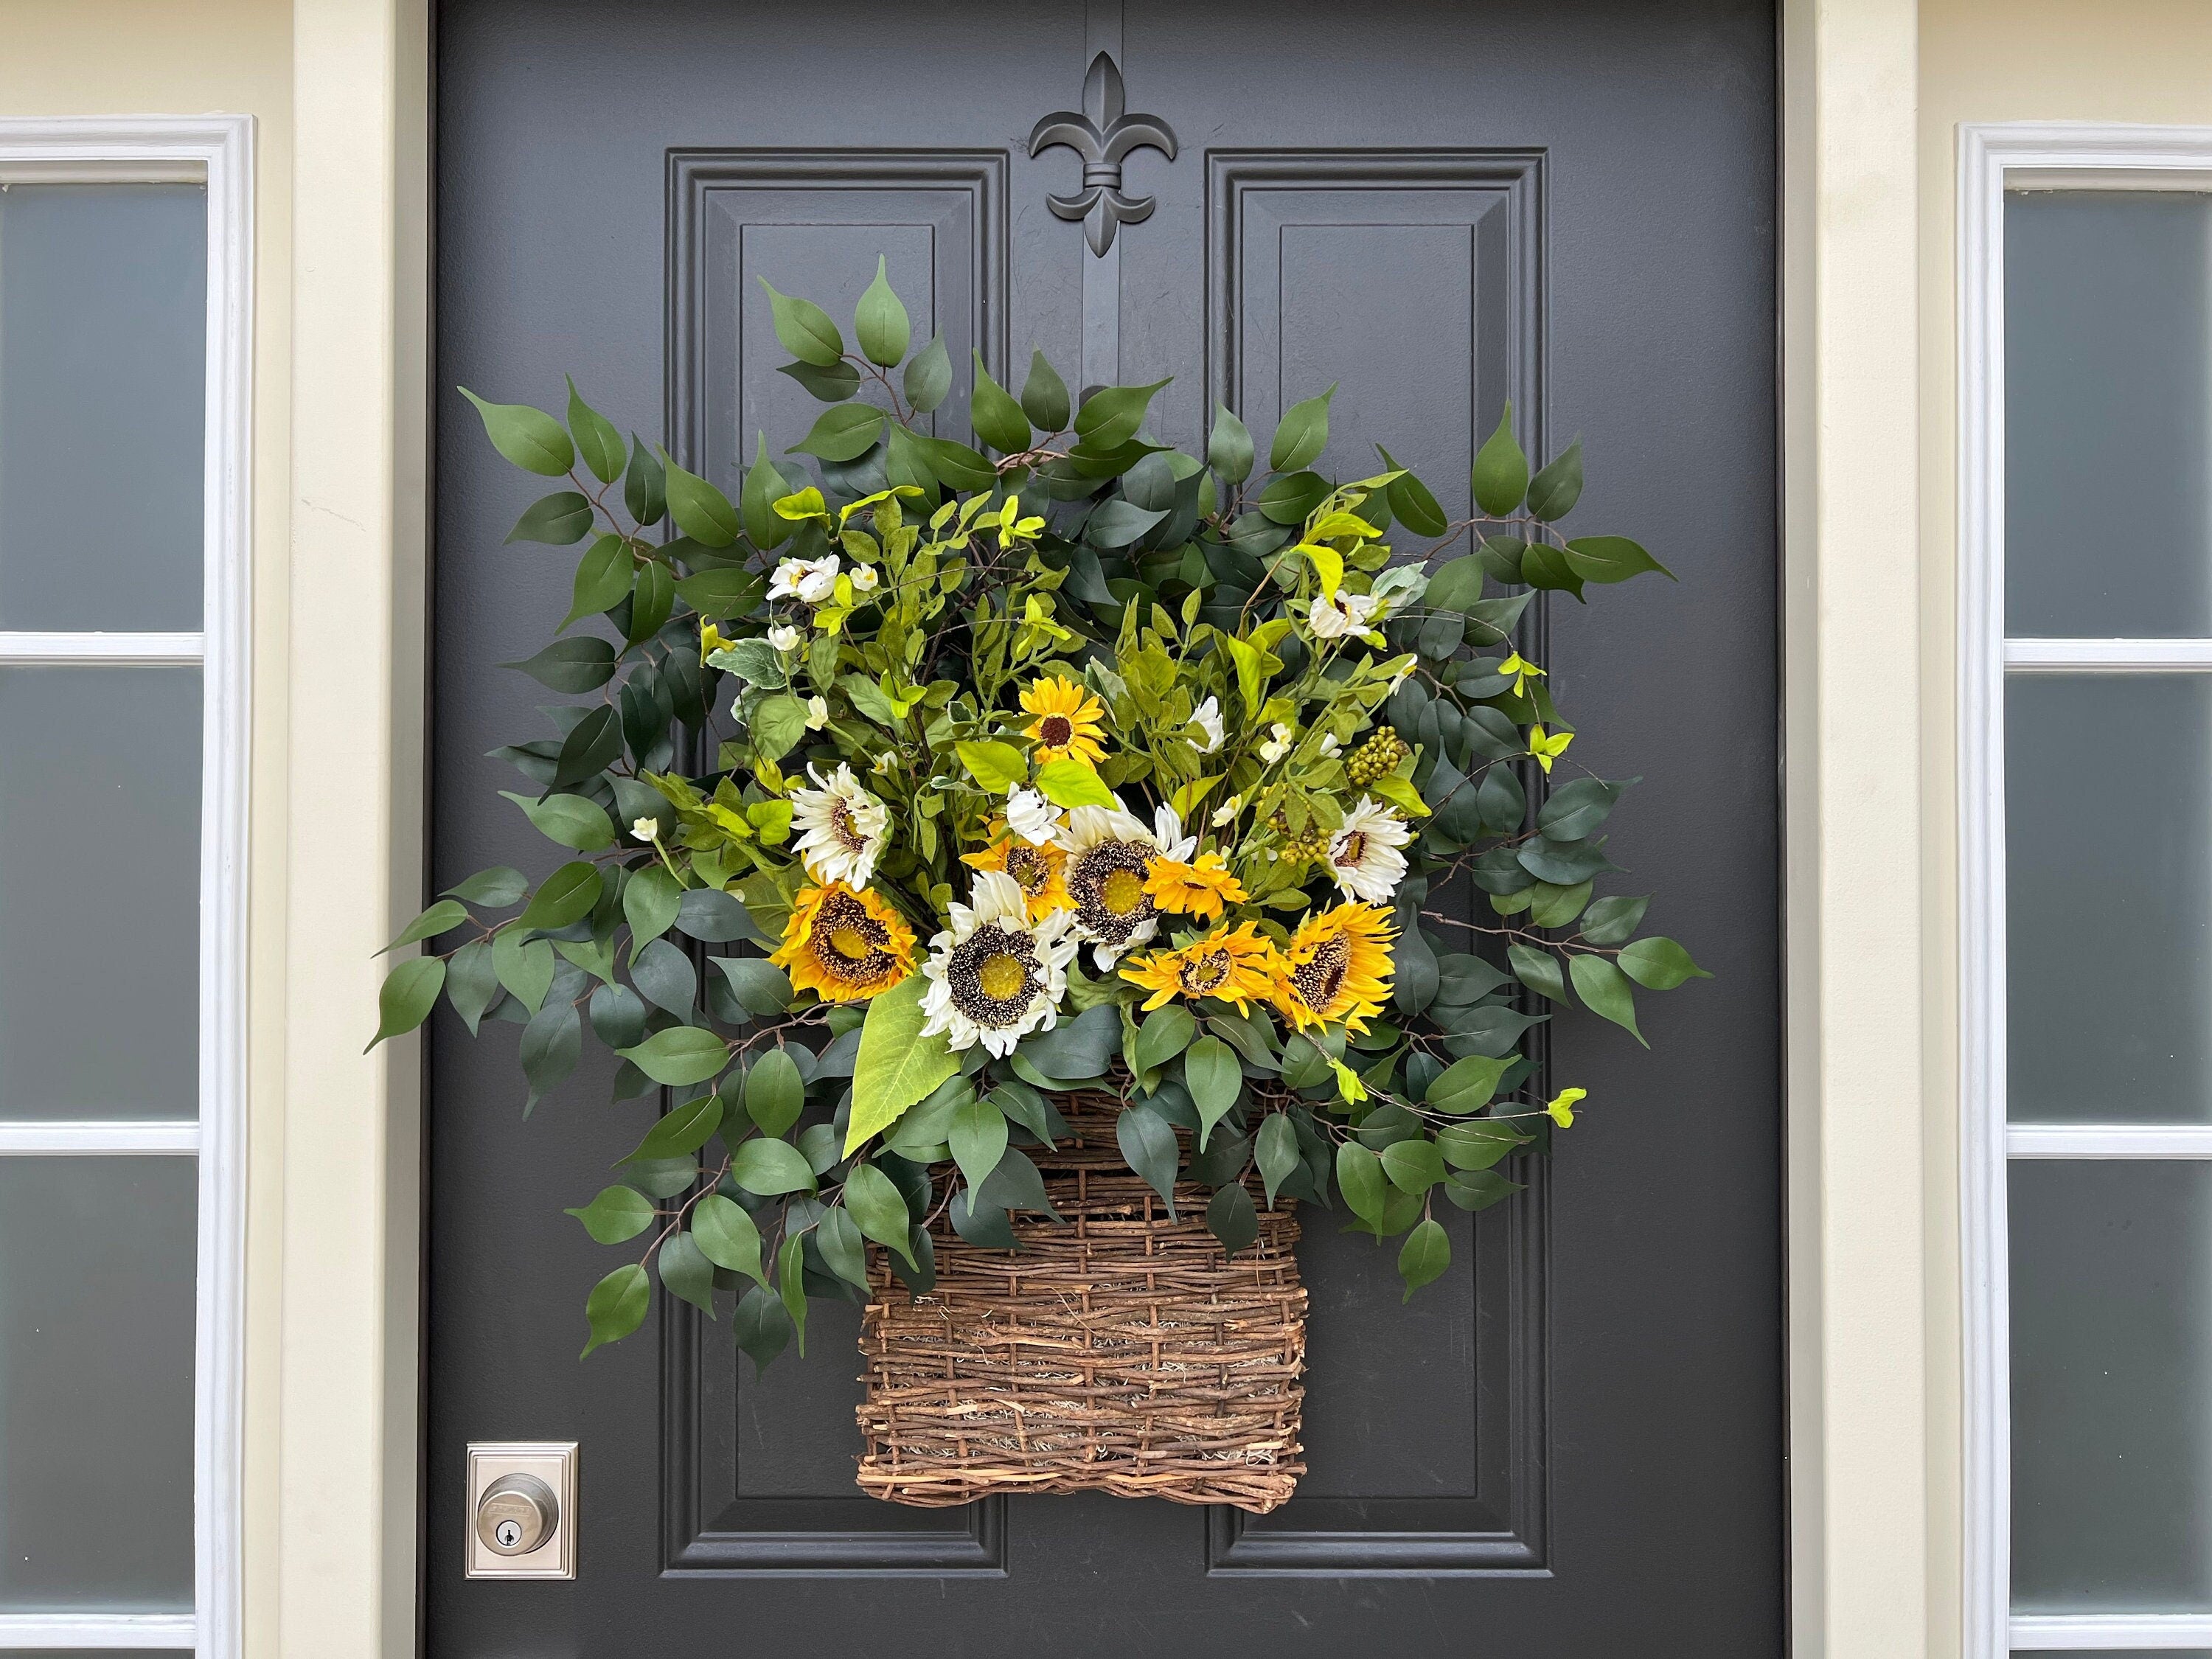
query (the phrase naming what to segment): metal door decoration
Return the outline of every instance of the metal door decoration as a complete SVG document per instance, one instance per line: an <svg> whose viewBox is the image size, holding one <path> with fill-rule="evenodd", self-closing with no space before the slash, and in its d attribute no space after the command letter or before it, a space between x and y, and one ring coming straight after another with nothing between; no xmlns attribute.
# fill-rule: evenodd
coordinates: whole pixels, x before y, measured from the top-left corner
<svg viewBox="0 0 2212 1659"><path fill-rule="evenodd" d="M1094 256L1103 258L1114 244L1120 225L1145 222L1155 211L1156 198L1127 196L1121 190L1124 157L1139 148L1155 148L1174 161L1178 149L1176 137L1166 123L1153 116L1127 113L1123 78L1111 54L1101 50L1093 59L1085 81L1083 112L1062 111L1044 116L1031 132L1028 151L1033 158L1054 147L1074 149L1083 161L1081 190L1049 197L1048 206L1059 218L1084 222L1087 241Z"/></svg>

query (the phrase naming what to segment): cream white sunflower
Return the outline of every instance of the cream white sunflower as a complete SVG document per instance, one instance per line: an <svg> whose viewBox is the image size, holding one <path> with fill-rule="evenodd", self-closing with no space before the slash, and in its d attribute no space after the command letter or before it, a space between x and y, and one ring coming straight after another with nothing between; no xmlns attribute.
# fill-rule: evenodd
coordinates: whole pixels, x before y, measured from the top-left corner
<svg viewBox="0 0 2212 1659"><path fill-rule="evenodd" d="M933 937L923 972L928 982L922 1000L925 1036L943 1034L956 1052L981 1042L993 1056L1003 1058L1030 1031L1054 1028L1066 982L1066 968L1079 945L1070 934L1071 912L1058 909L1032 922L1023 890L1016 879L1000 871L978 872L968 903L949 905L950 927Z"/></svg>
<svg viewBox="0 0 2212 1659"><path fill-rule="evenodd" d="M856 890L867 886L889 836L890 813L884 803L860 786L848 763L842 763L826 779L817 766L808 768L817 787L792 793L793 827L797 836L797 850L809 873L819 883L841 882Z"/></svg>
<svg viewBox="0 0 2212 1659"><path fill-rule="evenodd" d="M1122 954L1152 939L1158 928L1157 908L1144 887L1154 864L1164 857L1187 860L1195 851L1196 838L1184 836L1178 817L1164 805L1158 808L1152 830L1117 802L1111 807L1089 805L1073 808L1058 839L1068 855L1064 878L1073 910L1075 934L1093 945L1092 958L1100 972L1111 971Z"/></svg>
<svg viewBox="0 0 2212 1659"><path fill-rule="evenodd" d="M1374 904L1387 904L1407 870L1407 860L1400 849L1413 839L1413 830L1396 813L1370 799L1364 799L1350 811L1328 843L1325 860L1329 876L1344 896Z"/></svg>

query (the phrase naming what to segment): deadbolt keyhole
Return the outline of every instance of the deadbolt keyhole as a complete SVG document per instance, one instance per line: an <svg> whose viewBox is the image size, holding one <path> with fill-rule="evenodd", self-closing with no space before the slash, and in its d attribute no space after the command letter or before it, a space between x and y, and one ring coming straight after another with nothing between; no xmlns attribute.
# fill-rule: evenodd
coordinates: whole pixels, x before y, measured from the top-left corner
<svg viewBox="0 0 2212 1659"><path fill-rule="evenodd" d="M478 1538L495 1553L507 1557L526 1554L544 1546L561 1521L559 1503L550 1486L532 1474L516 1473L501 1476L486 1487L477 1502L476 1519Z"/></svg>

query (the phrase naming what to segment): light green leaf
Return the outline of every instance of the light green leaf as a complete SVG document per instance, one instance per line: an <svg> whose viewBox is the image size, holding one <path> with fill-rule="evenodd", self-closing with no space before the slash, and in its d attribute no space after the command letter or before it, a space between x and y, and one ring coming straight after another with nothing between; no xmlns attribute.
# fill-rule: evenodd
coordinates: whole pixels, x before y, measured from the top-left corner
<svg viewBox="0 0 2212 1659"><path fill-rule="evenodd" d="M447 963L434 957L420 957L397 964L387 975L380 991L380 1027L364 1053L387 1039L416 1029L427 1018L446 980Z"/></svg>
<svg viewBox="0 0 2212 1659"><path fill-rule="evenodd" d="M492 956L495 973L500 983L534 1015L543 1005L554 973L554 952L548 940L529 939L526 929L510 925L494 936Z"/></svg>
<svg viewBox="0 0 2212 1659"><path fill-rule="evenodd" d="M750 730L757 750L767 759L781 759L805 736L808 711L805 702L786 692L763 698L751 711Z"/></svg>
<svg viewBox="0 0 2212 1659"><path fill-rule="evenodd" d="M462 904L450 899L444 899L427 908L378 955L452 930L468 920L468 912Z"/></svg>
<svg viewBox="0 0 2212 1659"><path fill-rule="evenodd" d="M1016 746L1001 741L961 741L955 746L963 763L980 786L994 794L1006 794L1016 785L1027 781L1030 768L1027 756Z"/></svg>
<svg viewBox="0 0 2212 1659"><path fill-rule="evenodd" d="M1652 936L1634 941L1621 951L1618 962L1624 974L1648 989L1664 990L1674 988L1690 978L1711 978L1711 975L1697 965L1685 948L1670 938Z"/></svg>
<svg viewBox="0 0 2212 1659"><path fill-rule="evenodd" d="M853 1081L853 1104L843 1151L848 1156L870 1137L888 1129L904 1112L960 1070L943 1033L923 1038L921 999L927 988L924 976L917 972L870 1000L863 1025Z"/></svg>
<svg viewBox="0 0 2212 1659"><path fill-rule="evenodd" d="M501 791L504 797L517 804L541 834L559 844L583 852L599 851L614 844L617 834L605 811L588 798L568 793L556 793L541 800L514 792Z"/></svg>
<svg viewBox="0 0 2212 1659"><path fill-rule="evenodd" d="M623 891L624 915L632 931L632 959L646 944L660 936L672 925L681 907L682 890L672 876L657 863L635 872Z"/></svg>
<svg viewBox="0 0 2212 1659"><path fill-rule="evenodd" d="M650 1285L642 1263L630 1263L614 1270L600 1280L587 1297L586 1314L591 1336L580 1358L586 1358L599 1347L628 1336L641 1326L650 1304Z"/></svg>
<svg viewBox="0 0 2212 1659"><path fill-rule="evenodd" d="M1414 1291L1439 1278L1450 1264L1449 1237L1441 1224L1431 1218L1422 1220L1409 1234L1399 1255L1398 1267L1406 1286L1402 1300L1409 1303Z"/></svg>
<svg viewBox="0 0 2212 1659"><path fill-rule="evenodd" d="M726 1043L710 1031L690 1026L675 1026L653 1034L638 1046L617 1051L653 1081L666 1086L683 1087L706 1082L720 1074L728 1065L730 1057Z"/></svg>
<svg viewBox="0 0 2212 1659"><path fill-rule="evenodd" d="M677 465L663 451L659 453L665 474L665 493L670 514L680 532L707 547L719 549L732 545L742 528L739 514L720 489Z"/></svg>
<svg viewBox="0 0 2212 1659"><path fill-rule="evenodd" d="M1425 1103L1447 1114L1462 1115L1477 1111L1491 1101L1504 1072L1517 1062L1517 1054L1498 1059L1475 1055L1456 1060L1430 1082L1425 1096Z"/></svg>
<svg viewBox="0 0 2212 1659"><path fill-rule="evenodd" d="M1072 757L1062 757L1046 763L1039 770L1036 787L1054 804L1070 809L1079 805L1113 806L1118 800L1088 763Z"/></svg>
<svg viewBox="0 0 2212 1659"><path fill-rule="evenodd" d="M691 1214L691 1231L701 1249L713 1264L727 1271L743 1273L761 1284L767 1283L762 1263L762 1239L757 1224L741 1206L725 1195L714 1193L702 1199Z"/></svg>
<svg viewBox="0 0 2212 1659"><path fill-rule="evenodd" d="M730 1175L741 1188L762 1196L775 1196L791 1192L812 1192L815 1186L814 1172L803 1154L787 1140L756 1137L745 1139L732 1152Z"/></svg>
<svg viewBox="0 0 2212 1659"><path fill-rule="evenodd" d="M568 425L578 452L592 472L601 483L611 483L623 475L627 457L626 447L619 428L585 402L570 376L567 380L568 394Z"/></svg>
<svg viewBox="0 0 2212 1659"><path fill-rule="evenodd" d="M605 1188L587 1206L563 1211L579 1219L594 1241L605 1246L623 1243L644 1232L653 1223L657 1213L652 1202L645 1194L629 1186L616 1185Z"/></svg>
<svg viewBox="0 0 2212 1659"><path fill-rule="evenodd" d="M872 362L884 368L895 367L904 358L912 337L908 313L887 280L885 259L879 254L877 274L857 305L854 330L863 352Z"/></svg>
<svg viewBox="0 0 2212 1659"><path fill-rule="evenodd" d="M1425 1138L1397 1141L1383 1148L1378 1155L1386 1176L1401 1190L1417 1198L1444 1176L1443 1159L1436 1145Z"/></svg>

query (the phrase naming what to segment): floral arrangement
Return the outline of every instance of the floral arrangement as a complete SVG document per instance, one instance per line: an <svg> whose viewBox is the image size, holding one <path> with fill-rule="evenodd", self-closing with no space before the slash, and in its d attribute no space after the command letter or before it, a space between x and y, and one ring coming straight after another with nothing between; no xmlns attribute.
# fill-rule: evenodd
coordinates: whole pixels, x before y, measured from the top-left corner
<svg viewBox="0 0 2212 1659"><path fill-rule="evenodd" d="M790 374L827 408L782 459L761 440L737 501L613 425L570 389L566 417L471 397L502 455L562 485L525 509L510 540L585 546L561 636L518 668L575 702L545 735L501 750L530 785L508 799L571 858L537 883L502 867L461 882L394 942L441 941L390 970L377 1042L420 1025L441 994L467 1029L514 1021L532 1106L578 1065L586 1029L617 1055L617 1100L668 1092L613 1183L572 1212L598 1242L635 1251L588 1293L589 1351L639 1328L654 1284L709 1313L732 1297L735 1340L763 1365L804 1331L810 1296L866 1297L872 1245L916 1292L932 1285L935 1218L974 1248L1010 1248L1009 1213L1050 1209L1030 1149L1064 1133L1055 1094L1111 1091L1122 1156L1172 1210L1179 1179L1211 1191L1206 1221L1231 1254L1255 1237L1255 1197L1334 1206L1398 1252L1407 1297L1449 1264L1437 1201L1480 1210L1517 1189L1498 1166L1574 1121L1582 1089L1541 1090L1524 1040L1547 1004L1578 1003L1638 1036L1633 988L1667 990L1702 972L1673 939L1638 935L1647 899L1592 895L1613 866L1601 833L1626 782L1578 775L1543 668L1514 643L1530 598L1662 569L1629 538L1559 532L1583 486L1579 445L1532 474L1507 414L1474 463L1474 520L1449 523L1428 488L1382 451L1375 474L1341 483L1319 474L1334 388L1286 411L1256 472L1254 438L1221 408L1202 459L1152 441L1145 422L1158 385L1095 389L1079 404L1040 353L1016 396L975 361L969 444L931 431L954 380L941 338L920 348L880 266L854 319L857 349L819 307L769 289Z"/></svg>

